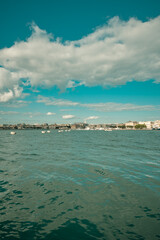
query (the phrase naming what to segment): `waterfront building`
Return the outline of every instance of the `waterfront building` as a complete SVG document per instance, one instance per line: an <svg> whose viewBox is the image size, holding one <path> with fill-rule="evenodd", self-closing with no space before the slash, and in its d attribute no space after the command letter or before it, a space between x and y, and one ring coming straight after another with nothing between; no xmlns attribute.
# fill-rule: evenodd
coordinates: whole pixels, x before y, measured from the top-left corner
<svg viewBox="0 0 160 240"><path fill-rule="evenodd" d="M72 130L80 129L84 129L89 125L86 123L74 123L76 124L72 124L71 127Z"/></svg>
<svg viewBox="0 0 160 240"><path fill-rule="evenodd" d="M152 129L153 127L153 122L151 121L140 121L139 124L145 125L147 129Z"/></svg>
<svg viewBox="0 0 160 240"><path fill-rule="evenodd" d="M155 122L154 120L153 127L155 129L159 129L160 127L160 120L156 120Z"/></svg>
<svg viewBox="0 0 160 240"><path fill-rule="evenodd" d="M125 123L125 127L129 129L131 129L135 128L136 125L140 123L136 121L129 121Z"/></svg>

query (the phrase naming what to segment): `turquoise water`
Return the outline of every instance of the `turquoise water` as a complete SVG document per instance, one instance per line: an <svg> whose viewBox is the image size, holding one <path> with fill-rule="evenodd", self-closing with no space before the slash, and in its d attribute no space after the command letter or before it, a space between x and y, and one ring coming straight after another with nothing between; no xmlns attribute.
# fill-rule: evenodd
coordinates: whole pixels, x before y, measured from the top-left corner
<svg viewBox="0 0 160 240"><path fill-rule="evenodd" d="M0 239L14 240L19 239L27 240L38 239L68 240L117 239L145 239L149 240L160 239L160 194L159 190L160 178L160 131L114 131L110 132L98 131L74 131L58 133L58 131L54 130L49 133L43 134L38 130L19 130L16 135L10 135L10 131L0 131Z"/></svg>

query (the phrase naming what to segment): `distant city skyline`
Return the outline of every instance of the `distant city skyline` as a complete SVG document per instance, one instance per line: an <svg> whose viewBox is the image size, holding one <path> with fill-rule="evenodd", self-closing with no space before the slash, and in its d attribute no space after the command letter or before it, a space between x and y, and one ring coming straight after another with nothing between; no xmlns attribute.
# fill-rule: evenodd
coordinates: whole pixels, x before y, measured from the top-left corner
<svg viewBox="0 0 160 240"><path fill-rule="evenodd" d="M118 1L95 1L53 1L45 0L33 1L7 0L0 3L0 27L1 31L0 48L0 124L28 123L32 124L37 123L65 123L86 122L90 124L107 123L123 123L130 120L137 121L154 121L160 119L160 12L159 14L160 4L159 0L133 1L126 0Z"/></svg>

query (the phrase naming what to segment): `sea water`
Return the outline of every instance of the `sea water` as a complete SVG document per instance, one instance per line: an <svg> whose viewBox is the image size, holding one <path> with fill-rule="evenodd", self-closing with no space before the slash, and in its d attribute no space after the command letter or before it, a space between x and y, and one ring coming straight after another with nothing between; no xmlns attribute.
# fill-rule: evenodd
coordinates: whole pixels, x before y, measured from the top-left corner
<svg viewBox="0 0 160 240"><path fill-rule="evenodd" d="M24 240L41 239L63 240L122 239L145 239L149 240L160 239L160 194L159 190L160 178L160 131L114 131L110 132L100 131L81 131L59 132L53 129L50 133L42 134L40 130L17 130L17 135L10 135L10 131L2 130L0 133L0 239L9 240L13 240L20 239Z"/></svg>

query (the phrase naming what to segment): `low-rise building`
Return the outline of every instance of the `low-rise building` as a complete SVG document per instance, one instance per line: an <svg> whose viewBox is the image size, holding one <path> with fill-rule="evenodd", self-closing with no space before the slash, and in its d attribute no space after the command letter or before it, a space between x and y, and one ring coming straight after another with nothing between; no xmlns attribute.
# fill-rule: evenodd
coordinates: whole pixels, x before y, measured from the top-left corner
<svg viewBox="0 0 160 240"><path fill-rule="evenodd" d="M129 129L131 129L135 128L135 126L139 123L136 121L129 121L125 123L125 127Z"/></svg>
<svg viewBox="0 0 160 240"><path fill-rule="evenodd" d="M160 120L156 120L155 122L154 120L153 127L155 129L159 129L160 127Z"/></svg>
<svg viewBox="0 0 160 240"><path fill-rule="evenodd" d="M145 125L147 129L152 129L153 127L153 122L151 121L140 121L139 124Z"/></svg>
<svg viewBox="0 0 160 240"><path fill-rule="evenodd" d="M72 124L71 127L72 130L80 129L84 129L89 125L86 123L74 123L76 124Z"/></svg>

